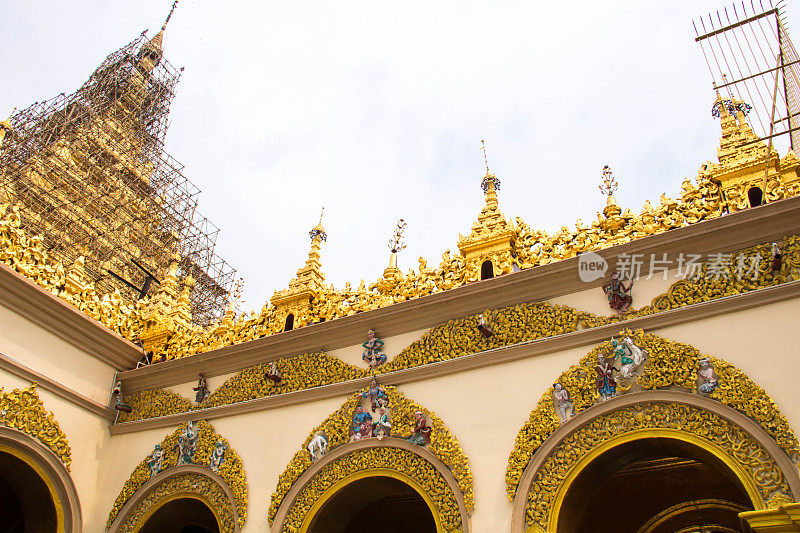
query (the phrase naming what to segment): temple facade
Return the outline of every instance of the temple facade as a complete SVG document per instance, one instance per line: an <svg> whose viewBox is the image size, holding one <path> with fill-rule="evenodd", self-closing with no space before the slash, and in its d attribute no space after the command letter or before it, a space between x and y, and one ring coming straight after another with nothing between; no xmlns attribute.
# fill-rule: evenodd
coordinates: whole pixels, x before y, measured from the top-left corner
<svg viewBox="0 0 800 533"><path fill-rule="evenodd" d="M159 237L173 249L150 294L135 302L97 282L85 265L99 249L80 248L71 255L56 254L25 217L32 195L5 194L0 216L0 531L137 532L544 532L731 533L800 531L800 393L795 383L800 371L800 161L792 151L782 155L758 140L748 124L747 107L718 93L711 104L721 128L717 161L701 164L696 178L635 210L618 205L612 170L604 172L605 201L595 219L550 234L503 215L501 181L488 167L475 173L474 188L486 202L467 233L458 236L456 252L445 250L437 266L420 257L417 269L404 272L397 267L403 225L398 226L387 268L376 281L337 289L324 281L324 220L309 230L309 254L292 280L257 311L241 315L233 298L225 314L206 326L194 319L193 292L202 275L187 267L172 234ZM163 32L143 44L138 62L161 60ZM75 153L59 147L48 156L80 163ZM120 121L115 143L136 137ZM0 138L14 134L12 122L1 123ZM28 167L26 176L35 183L37 167Z"/></svg>

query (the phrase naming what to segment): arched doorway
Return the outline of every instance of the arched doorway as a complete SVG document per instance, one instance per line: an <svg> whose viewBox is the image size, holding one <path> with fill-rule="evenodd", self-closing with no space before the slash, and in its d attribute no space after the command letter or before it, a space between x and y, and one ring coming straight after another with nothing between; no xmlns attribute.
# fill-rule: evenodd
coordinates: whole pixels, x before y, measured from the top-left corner
<svg viewBox="0 0 800 533"><path fill-rule="evenodd" d="M487 260L482 263L481 268L481 280L490 279L494 277L494 269L493 264L491 260Z"/></svg>
<svg viewBox="0 0 800 533"><path fill-rule="evenodd" d="M617 445L594 458L575 476L564 495L559 511L556 531L560 533L591 531L595 533L609 533L621 531L644 533L672 533L678 531L741 532L738 512L753 510L753 505L746 489L737 476L722 460L709 451L686 441L672 438L656 437L637 439Z"/></svg>
<svg viewBox="0 0 800 533"><path fill-rule="evenodd" d="M761 187L751 187L748 191L748 198L750 207L756 207L762 205L763 197L763 193Z"/></svg>
<svg viewBox="0 0 800 533"><path fill-rule="evenodd" d="M22 533L26 531L49 532L58 532L58 518L56 512L56 507L47 484L32 466L24 455L0 448L0 531L12 533Z"/></svg>
<svg viewBox="0 0 800 533"><path fill-rule="evenodd" d="M386 533L403 533L408 532L435 533L437 529L432 512L427 502L412 486L394 477L384 476L371 476L355 480L342 487L325 501L313 517L307 531L311 533L344 533L354 531L367 531L375 527Z"/></svg>
<svg viewBox="0 0 800 533"><path fill-rule="evenodd" d="M162 532L189 533L219 533L220 529L218 522L213 512L205 502L193 497L182 497L168 501L156 509L144 522L138 533L158 533Z"/></svg>
<svg viewBox="0 0 800 533"><path fill-rule="evenodd" d="M293 329L294 325L294 315L290 313L291 314L288 314L285 320L285 324L284 331L290 331Z"/></svg>

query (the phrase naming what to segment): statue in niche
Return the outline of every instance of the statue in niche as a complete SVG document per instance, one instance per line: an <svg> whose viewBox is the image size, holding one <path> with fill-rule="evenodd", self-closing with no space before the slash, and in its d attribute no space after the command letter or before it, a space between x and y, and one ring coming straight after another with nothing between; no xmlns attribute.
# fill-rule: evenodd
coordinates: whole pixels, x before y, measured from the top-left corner
<svg viewBox="0 0 800 533"><path fill-rule="evenodd" d="M210 396L210 392L207 386L207 382L205 377L204 377L203 373L199 373L198 383L196 387L193 388L196 394L196 403L200 403Z"/></svg>
<svg viewBox="0 0 800 533"><path fill-rule="evenodd" d="M772 243L772 254L771 271L773 274L780 271L782 267L782 255L777 243Z"/></svg>
<svg viewBox="0 0 800 533"><path fill-rule="evenodd" d="M598 355L598 364L594 367L597 374L596 380L598 393L603 401L615 396L617 384L613 376L614 367L612 366L612 362L606 359L602 353Z"/></svg>
<svg viewBox="0 0 800 533"><path fill-rule="evenodd" d="M620 278L619 272L612 272L610 281L601 287L607 296L610 307L620 313L624 313L632 304L632 298L631 291L634 284L633 279L626 288L624 283Z"/></svg>
<svg viewBox="0 0 800 533"><path fill-rule="evenodd" d="M118 380L111 394L115 397L115 403L114 408L118 411L126 413L132 413L132 407L123 400L122 395L122 384Z"/></svg>
<svg viewBox="0 0 800 533"><path fill-rule="evenodd" d="M421 411L415 411L415 425L414 432L406 440L409 442L422 446L426 445L430 443L430 438L432 431L432 427L428 426L426 418Z"/></svg>
<svg viewBox="0 0 800 533"><path fill-rule="evenodd" d="M357 405L356 412L353 418L353 423L351 429L351 440L360 440L363 438L367 438L371 436L373 425L372 415L369 413L364 411L362 405Z"/></svg>
<svg viewBox="0 0 800 533"><path fill-rule="evenodd" d="M154 450L148 457L146 460L146 463L150 470L150 477L156 476L160 473L162 469L163 457L163 452L162 448L160 444L156 444Z"/></svg>
<svg viewBox="0 0 800 533"><path fill-rule="evenodd" d="M224 462L225 456L225 452L227 448L223 441L219 440L216 445L216 446L209 459L209 468L215 473L219 474L219 470L221 466Z"/></svg>
<svg viewBox="0 0 800 533"><path fill-rule="evenodd" d="M386 362L387 357L382 350L384 343L381 339L375 337L374 331L371 328L368 332L368 339L361 345L365 350L362 355L362 359L369 364L370 367L374 368L381 365Z"/></svg>
<svg viewBox="0 0 800 533"><path fill-rule="evenodd" d="M612 342L614 361L619 356L620 364L619 374L623 377L629 379L638 368L645 360L647 356L647 352L639 348L630 337L626 337L620 341L612 338Z"/></svg>
<svg viewBox="0 0 800 533"><path fill-rule="evenodd" d="M717 387L719 378L709 357L705 357L699 360L699 368L697 372L697 378L696 383L698 391L703 393L712 394Z"/></svg>
<svg viewBox="0 0 800 533"><path fill-rule="evenodd" d="M372 413L376 411L378 407L386 407L388 404L388 397L384 388L378 385L374 377L373 377L369 388L362 392L362 398L369 398L371 402L371 407Z"/></svg>
<svg viewBox="0 0 800 533"><path fill-rule="evenodd" d="M194 425L194 422L191 421L187 423L187 427L182 433L179 438L179 442L176 446L178 453L178 458L177 465L192 464L196 450L199 435L197 429Z"/></svg>
<svg viewBox="0 0 800 533"><path fill-rule="evenodd" d="M381 440L385 437L390 436L391 428L391 423L388 415L385 408L381 407L379 411L379 416L377 422L375 422L373 430L373 435Z"/></svg>
<svg viewBox="0 0 800 533"><path fill-rule="evenodd" d="M312 438L307 447L311 457L312 461L317 461L328 452L328 442L326 434L321 431L317 431Z"/></svg>
<svg viewBox="0 0 800 533"><path fill-rule="evenodd" d="M492 330L489 326L483 314L480 314L478 320L478 329L482 335L486 338L490 338L494 334Z"/></svg>
<svg viewBox="0 0 800 533"><path fill-rule="evenodd" d="M559 383L555 383L554 386L553 401L555 410L560 419L561 423L565 422L575 415L575 408L568 391Z"/></svg>
<svg viewBox="0 0 800 533"><path fill-rule="evenodd" d="M276 385L280 383L282 379L282 375L275 361L271 361L269 369L266 375L266 377Z"/></svg>

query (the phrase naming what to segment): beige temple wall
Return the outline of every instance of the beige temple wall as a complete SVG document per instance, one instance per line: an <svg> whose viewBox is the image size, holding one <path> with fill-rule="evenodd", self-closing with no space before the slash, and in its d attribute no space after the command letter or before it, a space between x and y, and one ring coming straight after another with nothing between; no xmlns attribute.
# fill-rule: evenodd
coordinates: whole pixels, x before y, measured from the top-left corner
<svg viewBox="0 0 800 533"><path fill-rule="evenodd" d="M517 433L543 394L561 373L592 349L593 344L579 348L399 386L403 393L440 416L459 440L470 462L475 482L475 510L472 516L472 532L509 531L512 508L506 497L505 469ZM800 298L766 306L696 321L653 332L669 339L692 344L710 355L724 359L740 367L771 395L796 432L800 433L800 392L795 382L800 370L797 347L800 343L800 330L795 323L800 307ZM265 532L267 507L278 477L311 430L345 401L344 397L210 421L216 430L230 441L243 460L249 488L248 518L244 532ZM91 517L92 523L103 523L114 499L131 471L153 446L176 428L113 436L104 455L108 465L98 487L98 507ZM605 298L598 288L569 296L570 304L582 308Z"/></svg>

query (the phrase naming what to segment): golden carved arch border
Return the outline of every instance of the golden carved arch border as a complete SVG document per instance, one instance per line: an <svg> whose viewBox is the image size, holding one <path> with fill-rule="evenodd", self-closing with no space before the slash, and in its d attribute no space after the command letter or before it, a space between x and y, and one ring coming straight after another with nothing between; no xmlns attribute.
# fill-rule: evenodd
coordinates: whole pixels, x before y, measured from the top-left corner
<svg viewBox="0 0 800 533"><path fill-rule="evenodd" d="M135 496L143 498L148 492L141 492L146 486L152 491L154 480L163 479L175 473L180 473L185 466L196 467L196 472L212 480L221 480L222 484L231 495L231 499L234 503L235 531L243 526L246 518L247 508L248 489L243 465L240 457L225 438L216 433L212 425L205 420L195 421L198 437L193 464L178 466L178 454L177 447L181 433L186 429L188 424L183 424L159 443L163 452L161 473L151 477L150 469L146 462L149 456L144 458L135 468L119 493L109 514L106 527L111 528L113 524L117 524L123 509L130 509L129 504ZM224 460L219 467L219 474L213 473L209 466L209 460L219 440L226 446ZM212 508L218 518L227 516L222 510L225 499L214 499L211 504L219 504L216 508ZM165 490L173 488L165 486Z"/></svg>
<svg viewBox="0 0 800 533"><path fill-rule="evenodd" d="M569 486L582 468L603 452L627 440L660 436L683 440L711 452L733 471L744 486L756 509L762 509L793 501L800 492L800 476L795 464L762 427L743 414L709 398L685 392L665 390L638 392L611 399L582 412L556 430L540 447L522 474L512 507L512 532L537 531L552 531L558 518L559 508Z"/></svg>
<svg viewBox="0 0 800 533"><path fill-rule="evenodd" d="M215 516L221 533L239 533L240 523L235 497L231 489L222 477L201 465L181 465L163 471L146 482L127 500L108 528L109 533L128 533L137 531L158 508L171 501L180 498L192 498L204 502Z"/></svg>
<svg viewBox="0 0 800 533"><path fill-rule="evenodd" d="M61 458L39 440L17 429L6 427L0 425L0 452L6 452L27 463L42 478L50 493L55 506L59 531L65 531L71 533L79 533L83 531L80 501L74 484L70 474Z"/></svg>
<svg viewBox="0 0 800 533"><path fill-rule="evenodd" d="M458 482L446 464L437 457L428 449L395 437L381 439L366 439L338 446L302 473L283 499L274 519L271 531L275 533L286 531L299 531L306 521L314 503L338 483L359 472L370 470L377 472L391 471L399 473L398 478L411 477L423 491L422 497L436 508L435 520L447 531L460 531L466 533L470 532L469 512Z"/></svg>

